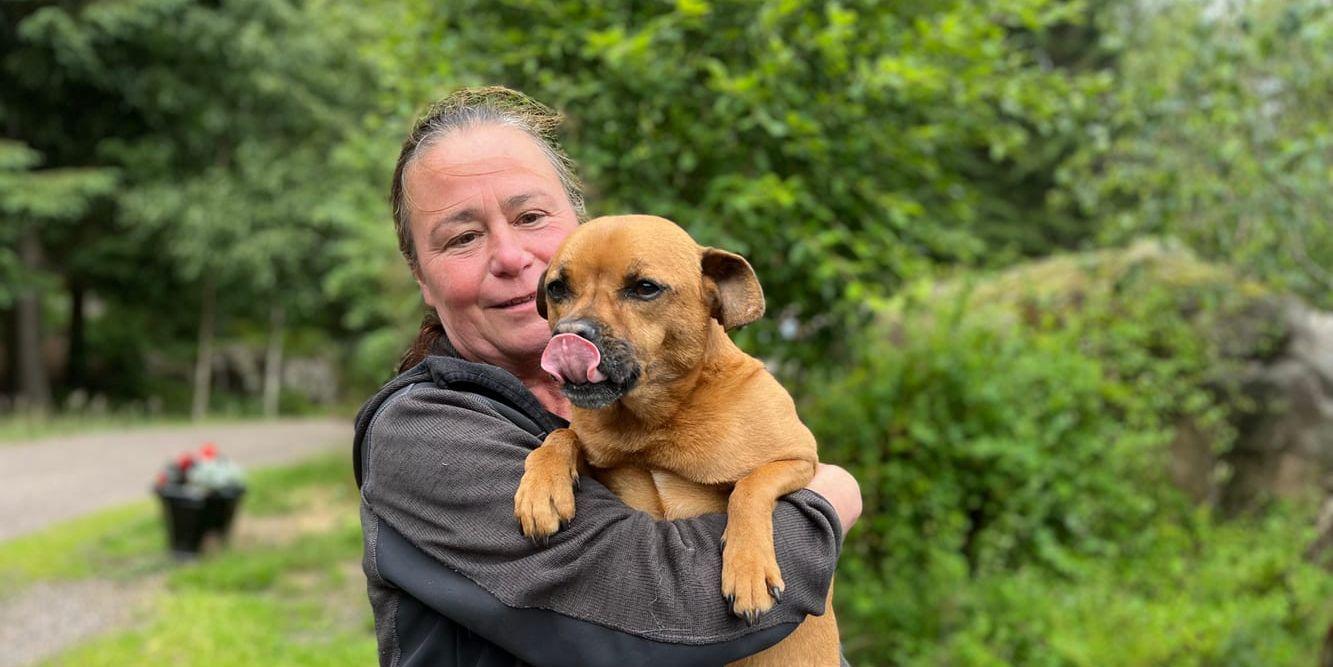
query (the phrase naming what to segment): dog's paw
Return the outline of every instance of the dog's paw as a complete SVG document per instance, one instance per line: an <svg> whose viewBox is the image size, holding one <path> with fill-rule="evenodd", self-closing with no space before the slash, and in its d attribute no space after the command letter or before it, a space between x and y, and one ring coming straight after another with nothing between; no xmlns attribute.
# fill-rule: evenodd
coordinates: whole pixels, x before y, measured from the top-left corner
<svg viewBox="0 0 1333 667"><path fill-rule="evenodd" d="M544 542L547 538L573 519L575 512L574 489L579 479L576 466L567 465L553 457L543 456L540 447L530 455L526 471L521 480L515 496L515 514L524 535L535 541Z"/></svg>
<svg viewBox="0 0 1333 667"><path fill-rule="evenodd" d="M746 620L747 624L753 625L762 614L770 610L781 598L785 585L782 579L772 544L746 544L736 539L726 540L723 550L722 581L722 594L730 604L732 613Z"/></svg>

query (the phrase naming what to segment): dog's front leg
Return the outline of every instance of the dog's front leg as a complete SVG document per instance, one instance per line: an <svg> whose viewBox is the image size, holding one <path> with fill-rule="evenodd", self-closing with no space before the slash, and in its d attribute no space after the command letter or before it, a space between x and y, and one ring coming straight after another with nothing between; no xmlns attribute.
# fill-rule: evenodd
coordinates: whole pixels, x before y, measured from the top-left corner
<svg viewBox="0 0 1333 667"><path fill-rule="evenodd" d="M525 471L515 496L515 514L525 535L534 540L543 541L574 517L575 507L573 491L579 480L580 470L585 468L586 464L577 436L573 430L566 428L552 431L541 446L531 452L525 460Z"/></svg>
<svg viewBox="0 0 1333 667"><path fill-rule="evenodd" d="M727 526L723 535L722 592L731 604L733 613L752 624L778 601L785 586L776 559L773 538L772 515L778 498L804 487L814 475L814 461L800 460L781 460L762 465L736 483L728 501Z"/></svg>

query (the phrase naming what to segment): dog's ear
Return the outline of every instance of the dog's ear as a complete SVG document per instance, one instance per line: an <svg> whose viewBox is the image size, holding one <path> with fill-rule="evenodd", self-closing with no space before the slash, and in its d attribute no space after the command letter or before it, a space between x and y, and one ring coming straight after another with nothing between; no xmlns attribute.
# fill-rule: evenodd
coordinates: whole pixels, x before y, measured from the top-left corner
<svg viewBox="0 0 1333 667"><path fill-rule="evenodd" d="M711 306L712 316L728 331L758 320L764 314L765 302L761 286L751 265L740 255L717 249L705 247L702 253L702 270L707 292L712 301ZM713 289L708 289L710 282Z"/></svg>
<svg viewBox="0 0 1333 667"><path fill-rule="evenodd" d="M535 293L535 304L537 313L545 320L547 317L547 311L545 293L546 274L544 270L539 277L539 281Z"/></svg>

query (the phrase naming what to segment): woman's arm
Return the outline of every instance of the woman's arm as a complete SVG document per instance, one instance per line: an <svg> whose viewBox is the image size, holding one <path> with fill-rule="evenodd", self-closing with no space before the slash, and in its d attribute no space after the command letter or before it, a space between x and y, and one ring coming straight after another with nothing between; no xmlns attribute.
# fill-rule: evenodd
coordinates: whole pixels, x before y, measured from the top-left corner
<svg viewBox="0 0 1333 667"><path fill-rule="evenodd" d="M738 658L777 642L809 613L821 614L840 544L841 529L833 506L807 489L787 497L775 510L774 525L779 561L787 586L782 601L752 628L730 614L720 592L722 514L666 523L629 508L595 480L582 480L575 520L540 547L523 538L512 515L513 497L527 453L541 443L470 395L420 383L383 405L368 432L366 474L362 491L370 521L381 522L393 536L425 556L409 563L386 563L382 553L377 566L386 579L433 607L471 599L441 593L446 577L415 577L410 574L432 562L446 566L508 609L436 608L527 661L554 664L625 664L624 658L643 659L645 649L664 664L714 664ZM572 642L557 652L543 651L533 656L526 636L534 632L547 638L570 632L570 622L609 633L597 642Z"/></svg>
<svg viewBox="0 0 1333 667"><path fill-rule="evenodd" d="M813 478L805 488L820 495L835 509L844 534L852 528L862 512L862 498L858 482L848 471L838 465L819 463Z"/></svg>

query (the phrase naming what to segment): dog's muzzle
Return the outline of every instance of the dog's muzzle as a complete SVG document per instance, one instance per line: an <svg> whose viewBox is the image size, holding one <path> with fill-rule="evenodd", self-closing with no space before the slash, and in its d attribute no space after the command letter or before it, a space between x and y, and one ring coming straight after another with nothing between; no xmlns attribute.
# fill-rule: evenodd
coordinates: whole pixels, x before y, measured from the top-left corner
<svg viewBox="0 0 1333 667"><path fill-rule="evenodd" d="M586 409L600 409L610 405L630 391L637 382L640 371L629 344L624 340L604 335L605 327L593 320L579 319L557 322L553 336L542 356L542 367L562 383L562 391L574 405Z"/></svg>

